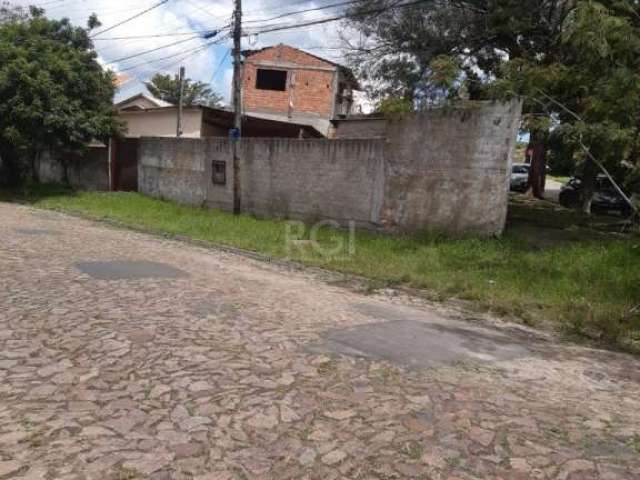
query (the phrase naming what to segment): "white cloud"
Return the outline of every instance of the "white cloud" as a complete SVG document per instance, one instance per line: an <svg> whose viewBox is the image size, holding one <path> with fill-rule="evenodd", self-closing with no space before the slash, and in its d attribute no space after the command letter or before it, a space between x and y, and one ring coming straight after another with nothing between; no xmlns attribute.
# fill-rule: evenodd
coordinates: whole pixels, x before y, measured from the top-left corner
<svg viewBox="0 0 640 480"><path fill-rule="evenodd" d="M102 63L117 72L122 70L134 78L122 86L117 98L121 99L145 90L142 83L164 66L171 72L177 72L180 64L186 67L187 77L208 83L232 44L228 39L218 45L205 48L207 41L199 37L186 42L188 35L138 39L105 40L109 38L191 32L221 28L229 24L233 5L233 0L170 0L166 4L97 37L95 44ZM321 25L280 32L269 33L243 39L243 48L259 48L273 44L286 43L337 62L342 60L338 34L340 27L339 21ZM103 25L99 30L105 29L154 5L159 0L148 0L127 3L110 0L60 0L54 3L50 0L46 6L47 15L57 18L66 16L79 25L85 25L90 13L96 13ZM244 0L243 5L246 20L245 29L251 31L264 27L266 23L254 23L250 20L267 19L285 13L309 9L338 2L331 0ZM297 16L271 20L267 24L287 25L336 16L342 11L336 8L303 13ZM213 83L216 89L229 101L231 77L231 56L227 55ZM179 41L185 42L133 58L112 63L117 60ZM28 0L11 0L12 4L25 5L32 3ZM177 56L161 60L172 55Z"/></svg>

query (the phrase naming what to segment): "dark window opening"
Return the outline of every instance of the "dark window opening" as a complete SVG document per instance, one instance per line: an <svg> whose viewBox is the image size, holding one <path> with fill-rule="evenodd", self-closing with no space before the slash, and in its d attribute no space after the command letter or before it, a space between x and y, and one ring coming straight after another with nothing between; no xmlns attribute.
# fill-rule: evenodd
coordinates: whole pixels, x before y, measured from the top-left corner
<svg viewBox="0 0 640 480"><path fill-rule="evenodd" d="M212 161L212 181L214 185L226 185L226 161Z"/></svg>
<svg viewBox="0 0 640 480"><path fill-rule="evenodd" d="M257 89L265 90L286 91L287 77L287 71L279 70L258 69L257 73L256 84Z"/></svg>

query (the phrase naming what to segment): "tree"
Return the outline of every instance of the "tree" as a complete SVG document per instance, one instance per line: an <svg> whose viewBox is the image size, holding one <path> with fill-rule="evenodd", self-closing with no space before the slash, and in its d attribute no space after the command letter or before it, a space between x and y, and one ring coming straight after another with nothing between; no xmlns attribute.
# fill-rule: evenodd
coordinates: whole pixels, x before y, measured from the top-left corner
<svg viewBox="0 0 640 480"><path fill-rule="evenodd" d="M202 105L212 107L219 107L222 101L222 97L211 89L208 85L202 82L196 82L190 79L185 79L184 84L183 105L187 106ZM155 97L173 104L178 104L180 95L180 80L178 75L173 76L161 74L156 74L152 78L146 85L150 93Z"/></svg>
<svg viewBox="0 0 640 480"><path fill-rule="evenodd" d="M490 88L492 83L504 74L503 65L514 60L550 62L560 53L562 25L575 2L559 0L503 0L499 2L484 0L435 0L407 8L392 8L372 16L359 13L372 7L357 7L352 10L351 26L363 31L364 42L352 50L350 59L376 86L383 85L382 96L394 91L412 97L419 108L460 96L481 99L496 95ZM536 102L525 102L525 126L530 131L534 153L531 183L535 195L542 198L544 186L546 139L549 119ZM377 7L391 7L397 3L389 0L377 0Z"/></svg>
<svg viewBox="0 0 640 480"><path fill-rule="evenodd" d="M597 176L601 166L596 164L596 160L624 180L631 173L622 166L638 166L640 147L640 7L633 1L617 0L597 2L585 0L575 2L562 24L558 54L544 62L539 59L516 59L505 64L502 78L497 85L525 95L545 112L554 130L554 135L562 140L562 150L572 150L581 163L583 188L581 210L589 215Z"/></svg>
<svg viewBox="0 0 640 480"><path fill-rule="evenodd" d="M0 24L5 23L9 21L13 21L26 18L27 12L21 7L13 6L8 3L4 1L0 3Z"/></svg>
<svg viewBox="0 0 640 480"><path fill-rule="evenodd" d="M637 165L640 118L638 114L638 33L640 14L638 3L632 0L508 0L434 0L408 8L391 8L375 15L363 15L373 2L352 9L350 25L362 32L360 45L350 45L350 60L380 91L382 97L394 94L411 98L417 108L448 99L465 90L472 99L522 95L525 99L523 126L531 133L531 146L534 152L531 179L534 196L542 197L549 135L562 133L564 151L570 144L576 155L582 155L586 174L583 210L589 212L595 168L585 149L615 167L624 162ZM391 6L397 3L391 0L376 0L376 6Z"/></svg>
<svg viewBox="0 0 640 480"><path fill-rule="evenodd" d="M99 63L87 30L72 26L67 19L53 20L45 18L43 10L32 7L28 10L6 8L0 9L0 155L3 171L0 179L14 184L24 179L30 168L34 174L32 162L38 152L50 148L66 151L82 151L93 140L104 140L119 132L120 128L113 109L114 79L111 72L103 70ZM91 25L97 25L96 19L92 16Z"/></svg>

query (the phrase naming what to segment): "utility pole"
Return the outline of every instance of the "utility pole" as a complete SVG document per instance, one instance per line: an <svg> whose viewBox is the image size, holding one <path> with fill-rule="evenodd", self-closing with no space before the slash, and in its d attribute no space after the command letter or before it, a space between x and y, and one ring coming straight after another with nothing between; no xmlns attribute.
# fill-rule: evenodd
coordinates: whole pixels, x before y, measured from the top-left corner
<svg viewBox="0 0 640 480"><path fill-rule="evenodd" d="M183 103L184 89L185 71L185 67L180 67L180 80L179 103L178 107L177 130L177 137L180 138L183 133L182 121L183 117Z"/></svg>
<svg viewBox="0 0 640 480"><path fill-rule="evenodd" d="M235 4L233 32L234 46L233 55L234 61L233 84L234 124L234 128L232 133L233 157L233 210L235 215L241 214L241 193L240 170L239 143L242 136L242 89L241 85L242 81L241 50L242 20L242 0L235 0Z"/></svg>

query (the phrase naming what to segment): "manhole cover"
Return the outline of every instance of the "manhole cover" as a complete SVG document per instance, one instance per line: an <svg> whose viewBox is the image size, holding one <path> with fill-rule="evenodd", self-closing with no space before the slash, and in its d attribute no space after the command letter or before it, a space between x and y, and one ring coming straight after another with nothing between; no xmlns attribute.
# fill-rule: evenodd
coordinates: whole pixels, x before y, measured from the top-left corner
<svg viewBox="0 0 640 480"><path fill-rule="evenodd" d="M187 273L169 265L155 262L143 261L108 261L106 262L80 262L75 264L75 267L84 273L96 279L105 280L125 280L151 278L183 278L188 277Z"/></svg>
<svg viewBox="0 0 640 480"><path fill-rule="evenodd" d="M41 235L54 235L58 233L58 232L50 230L42 229L17 229L15 230L18 234L25 235L32 235L36 236Z"/></svg>

